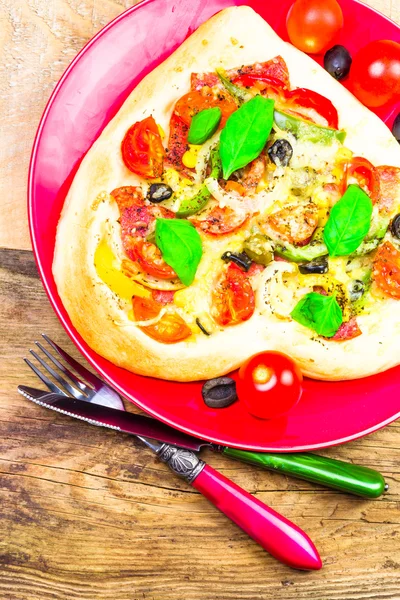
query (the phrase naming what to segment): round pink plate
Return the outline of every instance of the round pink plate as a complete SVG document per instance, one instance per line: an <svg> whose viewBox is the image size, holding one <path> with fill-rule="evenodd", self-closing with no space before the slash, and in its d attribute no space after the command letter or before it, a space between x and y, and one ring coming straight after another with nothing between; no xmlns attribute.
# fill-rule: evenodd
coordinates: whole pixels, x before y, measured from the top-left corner
<svg viewBox="0 0 400 600"><path fill-rule="evenodd" d="M51 270L57 222L67 192L81 159L139 81L181 44L184 39L203 22L220 10L232 5L248 4L258 12L286 39L285 18L292 0L281 0L271 5L263 0L146 0L123 14L102 30L78 55L59 82L47 106L38 130L33 150L29 179L29 219L33 247L41 277L54 309L68 333L82 353L103 377L124 396L155 417L181 430L221 444L247 449L284 452L319 448L348 441L374 431L400 416L400 367L363 380L337 383L306 381L302 400L287 418L263 421L250 417L240 402L220 411L206 408L201 400L201 383L181 384L137 376L112 364L96 354L88 347L73 327L57 293ZM340 0L346 23L338 41L354 52L359 45L374 39L391 39L400 41L400 28L373 10L353 0ZM385 107L380 115L390 125L398 106Z"/></svg>

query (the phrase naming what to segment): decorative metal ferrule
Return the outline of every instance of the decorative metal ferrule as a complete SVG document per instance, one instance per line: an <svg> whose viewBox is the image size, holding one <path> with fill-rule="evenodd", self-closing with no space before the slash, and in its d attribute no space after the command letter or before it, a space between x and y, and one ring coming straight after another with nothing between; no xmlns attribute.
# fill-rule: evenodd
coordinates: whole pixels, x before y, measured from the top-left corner
<svg viewBox="0 0 400 600"><path fill-rule="evenodd" d="M185 479L190 483L192 483L204 468L205 462L198 458L198 457L194 452L167 444L163 444L157 452L159 458L164 462L179 476Z"/></svg>

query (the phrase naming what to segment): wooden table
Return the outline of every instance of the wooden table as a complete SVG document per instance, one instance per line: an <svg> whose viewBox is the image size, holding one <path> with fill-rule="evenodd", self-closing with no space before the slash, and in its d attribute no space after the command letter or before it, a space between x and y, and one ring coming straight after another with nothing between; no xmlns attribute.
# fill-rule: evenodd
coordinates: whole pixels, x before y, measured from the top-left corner
<svg viewBox="0 0 400 600"><path fill-rule="evenodd" d="M400 427L398 423L352 444L326 451L326 455L353 461L382 471L390 486L388 494L376 501L362 500L280 475L266 472L209 454L207 461L305 529L317 544L325 563L321 573L295 572L272 559L190 487L180 481L130 437L72 421L29 404L16 394L17 383L37 384L21 359L43 330L78 358L77 353L52 311L39 281L30 247L25 210L27 168L34 134L43 108L58 78L81 47L106 23L133 3L127 0L0 0L0 41L3 69L0 81L1 156L0 299L1 390L0 413L0 600L299 600L400 599ZM397 0L369 0L369 3L400 22L400 6Z"/></svg>

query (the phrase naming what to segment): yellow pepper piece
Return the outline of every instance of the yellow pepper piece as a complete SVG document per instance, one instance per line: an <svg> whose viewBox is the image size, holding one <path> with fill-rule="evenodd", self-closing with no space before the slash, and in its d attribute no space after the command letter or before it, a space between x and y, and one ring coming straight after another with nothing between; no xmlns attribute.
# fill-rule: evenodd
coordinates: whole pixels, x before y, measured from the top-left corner
<svg viewBox="0 0 400 600"><path fill-rule="evenodd" d="M94 263L97 274L102 281L116 294L121 298L128 301L132 300L132 296L139 296L145 298L150 298L151 294L149 290L132 280L116 268L114 266L115 257L107 242L103 239L97 247L94 257Z"/></svg>
<svg viewBox="0 0 400 600"><path fill-rule="evenodd" d="M197 159L198 153L201 147L200 145L189 145L189 150L185 152L182 158L182 163L188 168L195 168L197 163Z"/></svg>
<svg viewBox="0 0 400 600"><path fill-rule="evenodd" d="M157 127L161 138L164 139L165 137L165 132L161 125L157 124Z"/></svg>

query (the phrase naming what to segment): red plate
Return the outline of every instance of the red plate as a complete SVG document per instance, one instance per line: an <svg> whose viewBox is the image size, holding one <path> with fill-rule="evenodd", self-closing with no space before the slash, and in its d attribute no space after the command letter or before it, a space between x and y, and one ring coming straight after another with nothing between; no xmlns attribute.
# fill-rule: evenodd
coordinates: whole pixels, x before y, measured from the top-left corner
<svg viewBox="0 0 400 600"><path fill-rule="evenodd" d="M362 380L333 383L307 380L301 401L288 417L267 421L258 420L250 416L239 403L219 411L206 408L201 399L201 383L182 384L141 377L117 367L94 353L81 338L72 325L58 295L51 271L56 227L64 199L74 175L83 156L138 82L182 43L185 38L203 22L218 11L232 5L249 4L259 13L286 39L285 18L292 0L280 0L270 12L264 0L233 1L228 0L145 0L116 19L98 34L75 59L57 86L48 104L39 127L33 150L29 179L29 220L34 252L43 282L55 311L72 339L83 354L104 378L123 395L152 415L184 431L225 445L256 450L295 451L318 448L348 441L374 431L400 416L400 367ZM375 39L391 39L400 41L400 28L377 12L353 0L341 0L346 23L339 40L353 52L361 40L363 44ZM397 109L391 106L382 116L390 123Z"/></svg>

